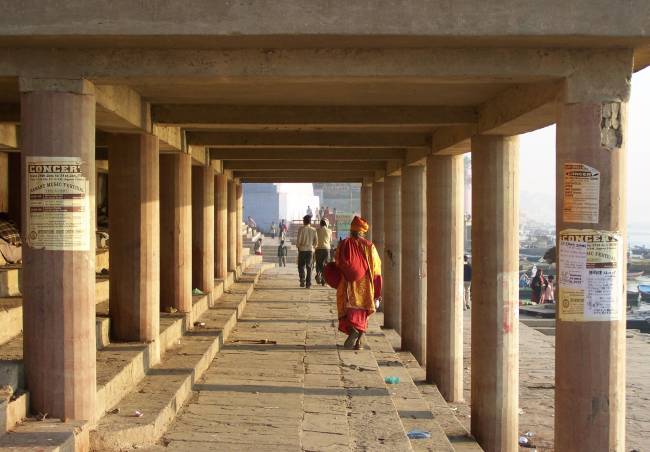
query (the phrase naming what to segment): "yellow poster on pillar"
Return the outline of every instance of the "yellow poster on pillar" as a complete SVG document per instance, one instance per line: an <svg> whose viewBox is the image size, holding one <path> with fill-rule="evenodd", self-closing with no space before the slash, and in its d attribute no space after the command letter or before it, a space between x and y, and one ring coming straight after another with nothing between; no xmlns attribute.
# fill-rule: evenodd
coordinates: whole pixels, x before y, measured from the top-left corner
<svg viewBox="0 0 650 452"><path fill-rule="evenodd" d="M91 235L90 222L89 183L82 171L83 161L77 157L29 157L25 158L26 213L25 238L28 246L37 249L50 250L89 251Z"/></svg>
<svg viewBox="0 0 650 452"><path fill-rule="evenodd" d="M584 229L569 229L561 231L558 238L559 252L559 273L558 277L559 289L558 315L560 320L567 321L611 321L620 319L623 307L623 241L619 232Z"/></svg>

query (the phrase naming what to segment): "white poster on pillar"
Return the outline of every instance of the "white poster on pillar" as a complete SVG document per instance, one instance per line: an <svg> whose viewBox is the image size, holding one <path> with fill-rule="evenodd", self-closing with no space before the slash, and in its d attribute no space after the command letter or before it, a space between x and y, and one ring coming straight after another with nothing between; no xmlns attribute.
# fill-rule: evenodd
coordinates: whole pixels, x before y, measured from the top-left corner
<svg viewBox="0 0 650 452"><path fill-rule="evenodd" d="M623 238L618 232L583 229L567 229L559 233L559 318L564 321L611 321L620 319L623 307Z"/></svg>
<svg viewBox="0 0 650 452"><path fill-rule="evenodd" d="M37 249L60 251L90 251L90 224L89 182L82 172L83 161L79 157L35 157L29 156L25 158L26 204L26 241L28 246Z"/></svg>

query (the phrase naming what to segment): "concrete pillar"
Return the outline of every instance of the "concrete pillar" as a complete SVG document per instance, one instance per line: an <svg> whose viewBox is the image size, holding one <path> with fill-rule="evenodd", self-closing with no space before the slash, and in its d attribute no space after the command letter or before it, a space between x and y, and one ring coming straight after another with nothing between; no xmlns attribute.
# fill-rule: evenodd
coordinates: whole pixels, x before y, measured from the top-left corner
<svg viewBox="0 0 650 452"><path fill-rule="evenodd" d="M518 181L518 137L486 136L472 137L472 167L479 170L473 172L472 202L472 260L473 268L472 291L471 356L471 431L485 451L518 451L518 284L519 254L518 218L519 206Z"/></svg>
<svg viewBox="0 0 650 452"><path fill-rule="evenodd" d="M464 187L463 156L430 156L427 160L427 321L427 358L426 363L427 381L436 384L445 399L449 401L458 401L463 399L463 291Z"/></svg>
<svg viewBox="0 0 650 452"><path fill-rule="evenodd" d="M364 181L361 188L360 199L361 204L360 211L361 217L365 219L370 222L372 219L372 183ZM369 230L366 235L367 240L373 240L373 225L371 224Z"/></svg>
<svg viewBox="0 0 650 452"><path fill-rule="evenodd" d="M242 232L243 214L243 188L240 183L236 183L236 227L236 259L238 265L242 264L243 260L243 236Z"/></svg>
<svg viewBox="0 0 650 452"><path fill-rule="evenodd" d="M200 290L211 295L214 285L214 180L214 170L210 165L192 166L192 287Z"/></svg>
<svg viewBox="0 0 650 452"><path fill-rule="evenodd" d="M111 331L111 338L118 341L133 341L148 342L156 340L159 334L160 264L159 158L159 143L157 137L147 134L112 134L109 139L109 149L108 154L110 171L109 196L109 231L110 241L109 264L110 276L109 280Z"/></svg>
<svg viewBox="0 0 650 452"><path fill-rule="evenodd" d="M220 174L215 176L215 231L214 235L215 253L215 277L218 279L225 279L228 271L228 249L227 245L228 231L228 181L226 175Z"/></svg>
<svg viewBox="0 0 650 452"><path fill-rule="evenodd" d="M9 206L9 162L8 153L0 151L0 212L8 212Z"/></svg>
<svg viewBox="0 0 650 452"><path fill-rule="evenodd" d="M182 153L172 153L160 155L160 239L161 247L160 260L160 285L161 293L160 302L161 310L166 311L173 307L180 312L190 312L192 305L192 224L191 201L191 155Z"/></svg>
<svg viewBox="0 0 650 452"><path fill-rule="evenodd" d="M372 239L383 262L384 242L385 217L384 214L384 182L378 182L374 181L372 188L372 212L371 227L373 231Z"/></svg>
<svg viewBox="0 0 650 452"><path fill-rule="evenodd" d="M626 281L625 243L626 235L626 165L627 101L604 102L597 100L571 103L559 103L557 112L556 157L557 167L556 190L556 219L558 239L561 231L571 228L618 232L622 238L620 246L620 257L615 268L621 281L601 304L612 307L615 314L585 321L581 315L569 320L562 312L562 295L558 303L559 317L556 321L555 444L556 451L622 451L625 447L625 427ZM599 194L592 202L570 202L566 197L573 195L565 190L565 164L585 164L600 173ZM581 218L571 211L571 206L583 208L581 213L594 218ZM560 257L557 275L562 275L562 262Z"/></svg>
<svg viewBox="0 0 650 452"><path fill-rule="evenodd" d="M21 101L23 191L22 234L27 243L23 248L23 270L22 277L24 330L23 355L26 382L33 413L48 413L49 418L64 418L80 420L93 420L95 416L96 394L95 289L95 216L94 208L95 172L95 98L93 85L83 80L20 79ZM74 184L55 192L61 195L58 199L38 197L39 190L34 188L48 181ZM71 165L45 178L38 175L35 165ZM61 225L69 231L65 236L55 230ZM62 203L73 209L57 209Z"/></svg>
<svg viewBox="0 0 650 452"><path fill-rule="evenodd" d="M425 166L407 166L402 169L401 186L401 243L402 253L401 276L401 327L402 349L411 352L421 365L425 365L426 333L426 255L425 180Z"/></svg>
<svg viewBox="0 0 650 452"><path fill-rule="evenodd" d="M384 327L395 329L399 334L401 330L401 266L402 262L401 243L401 176L386 176L384 182L384 246L383 269L383 301Z"/></svg>
<svg viewBox="0 0 650 452"><path fill-rule="evenodd" d="M228 255L227 259L228 267L228 271L234 272L236 270L237 262L237 206L236 183L230 179L228 182L228 226L227 243Z"/></svg>
<svg viewBox="0 0 650 452"><path fill-rule="evenodd" d="M9 173L8 178L8 214L12 221L14 221L19 228L21 227L22 219L22 206L21 185L22 181L21 160L21 153L12 153L14 152L8 154L8 169Z"/></svg>

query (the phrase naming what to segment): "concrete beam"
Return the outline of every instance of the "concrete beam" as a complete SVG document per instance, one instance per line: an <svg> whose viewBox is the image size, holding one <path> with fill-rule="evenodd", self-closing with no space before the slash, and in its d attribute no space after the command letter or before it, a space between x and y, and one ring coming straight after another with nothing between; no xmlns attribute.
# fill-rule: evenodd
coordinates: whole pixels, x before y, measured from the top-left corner
<svg viewBox="0 0 650 452"><path fill-rule="evenodd" d="M444 48L440 47L418 48L303 48L267 50L268 48L211 49L109 48L23 48L18 46L1 48L0 53L0 77L30 76L51 77L77 77L81 74L97 83L108 84L140 83L162 78L166 81L177 79L227 82L229 78L245 77L249 80L279 78L307 81L323 81L349 77L378 80L422 80L458 83L462 81L509 82L521 83L563 78L569 76L582 61L586 61L596 52L614 52L618 50L567 49L543 47L517 48L494 47Z"/></svg>
<svg viewBox="0 0 650 452"><path fill-rule="evenodd" d="M378 148L430 148L430 139L427 134L419 133L362 133L344 132L340 133L316 132L186 132L188 144L211 146L215 147L220 146L231 148L266 148L270 149L307 148L315 149L322 148L361 148L365 149Z"/></svg>
<svg viewBox="0 0 650 452"><path fill-rule="evenodd" d="M182 136L180 127L169 127L158 125L152 125L149 104L143 100L138 92L125 85L99 85L95 87L96 101L96 127L100 130L113 133L139 133L143 132L150 133L159 138L161 151L178 151L183 149Z"/></svg>
<svg viewBox="0 0 650 452"><path fill-rule="evenodd" d="M462 125L438 128L432 134L432 154L455 155L470 152L471 148L470 138L474 135L481 134L507 135L512 136L529 132L552 124L555 120L555 105L562 86L560 81L547 82L521 85L516 85L506 90L478 107L479 117L477 125Z"/></svg>
<svg viewBox="0 0 650 452"><path fill-rule="evenodd" d="M241 177L240 180L243 183L363 183L363 177L352 175L340 175L330 174L332 175L308 176L302 176L298 175L290 177L263 177L253 176Z"/></svg>
<svg viewBox="0 0 650 452"><path fill-rule="evenodd" d="M151 132L151 125L147 119L149 116L148 109L148 105L142 101L140 94L127 86L119 85L98 85L95 87L96 99L96 128L109 132L132 132L135 128L139 131Z"/></svg>
<svg viewBox="0 0 650 452"><path fill-rule="evenodd" d="M217 129L241 129L262 127L266 130L317 129L335 128L340 129L393 127L416 127L427 128L443 125L450 125L476 123L478 119L477 111L472 107L456 106L251 106L229 105L179 104L152 105L152 120L156 123L189 128L194 127Z"/></svg>
<svg viewBox="0 0 650 452"><path fill-rule="evenodd" d="M353 176L351 177L361 178L365 177L372 180L375 176L375 171L351 170L347 171L343 170L290 170L286 169L272 172L255 170L247 170L233 171L233 178L249 178L253 177L264 178L264 177L274 179L272 178L295 177L318 178L322 176L328 178L331 176L341 175L346 177Z"/></svg>
<svg viewBox="0 0 650 452"><path fill-rule="evenodd" d="M377 161L363 162L350 162L320 161L285 160L272 161L235 160L231 161L224 161L224 169L239 170L274 171L281 170L312 170L323 171L327 170L344 171L385 170L386 166L384 162Z"/></svg>
<svg viewBox="0 0 650 452"><path fill-rule="evenodd" d="M406 151L402 149L379 149L345 148L329 149L324 152L315 150L311 148L275 149L245 148L232 149L210 148L210 158L215 160L289 160L300 159L304 161L383 161L392 160L399 161L403 160L406 155Z"/></svg>

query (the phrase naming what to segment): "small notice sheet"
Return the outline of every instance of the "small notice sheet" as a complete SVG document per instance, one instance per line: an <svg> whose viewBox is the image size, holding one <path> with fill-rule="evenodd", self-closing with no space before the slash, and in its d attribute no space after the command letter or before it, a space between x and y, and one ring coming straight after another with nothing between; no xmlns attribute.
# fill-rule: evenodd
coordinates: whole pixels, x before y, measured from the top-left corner
<svg viewBox="0 0 650 452"><path fill-rule="evenodd" d="M579 163L564 163L564 169L563 222L578 223L598 223L599 213L600 177L600 172L592 167Z"/></svg>
<svg viewBox="0 0 650 452"><path fill-rule="evenodd" d="M75 157L26 157L25 162L27 223L26 228L28 245L35 249L54 250L89 251L90 244L89 182L82 172L82 159Z"/></svg>
<svg viewBox="0 0 650 452"><path fill-rule="evenodd" d="M607 321L620 319L622 307L622 273L623 243L621 235L615 232L591 230L570 229L561 231L559 237L559 299L558 312L560 320L569 321Z"/></svg>

